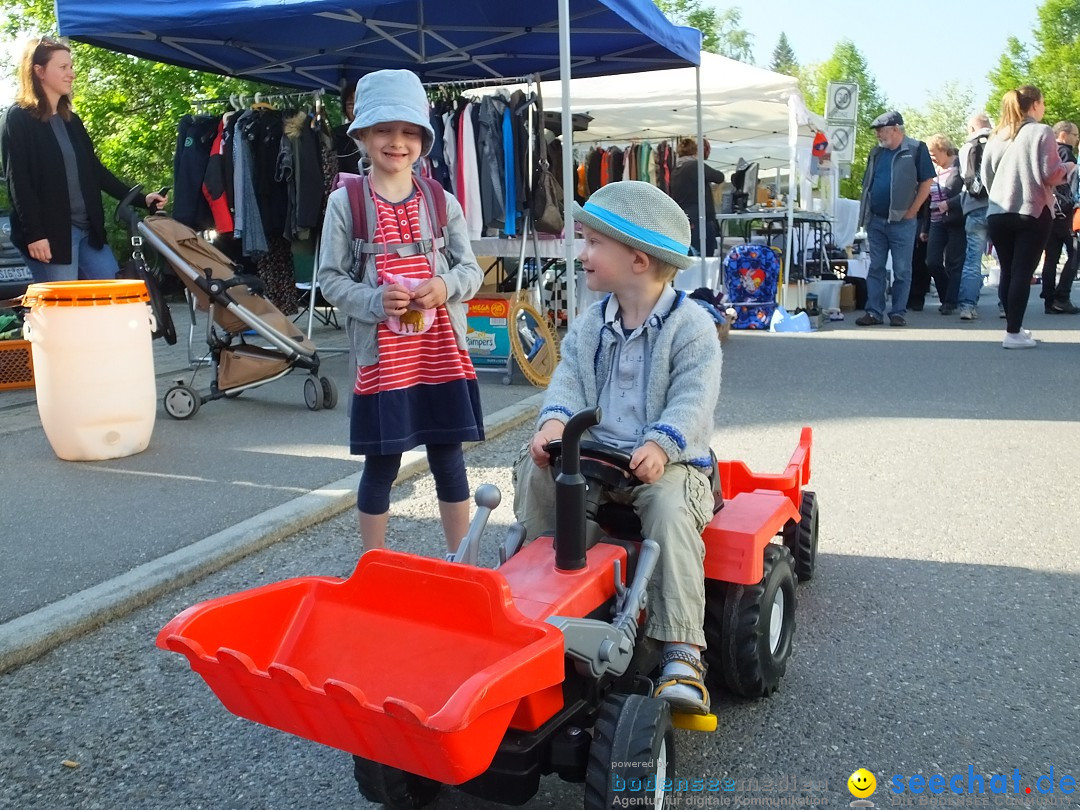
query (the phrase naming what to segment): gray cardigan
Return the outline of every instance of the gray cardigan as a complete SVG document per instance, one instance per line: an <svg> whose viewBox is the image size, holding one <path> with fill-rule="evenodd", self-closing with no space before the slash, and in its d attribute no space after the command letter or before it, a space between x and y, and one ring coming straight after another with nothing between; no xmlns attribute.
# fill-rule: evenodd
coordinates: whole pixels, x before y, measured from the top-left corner
<svg viewBox="0 0 1080 810"><path fill-rule="evenodd" d="M988 215L1011 213L1039 217L1046 208L1053 210L1055 186L1064 181L1067 175L1051 128L1029 118L1013 139L1006 139L1002 133L995 133L986 144L983 155L982 176L989 191Z"/></svg>
<svg viewBox="0 0 1080 810"><path fill-rule="evenodd" d="M646 328L649 351L645 417L646 424L640 441L654 441L667 453L670 463L686 463L705 468L710 466L709 446L721 382L722 354L714 322L704 309L680 291L669 311ZM551 379L537 423L537 427L552 419L565 423L575 412L598 405L600 388L610 374L617 337L611 326L604 323L607 298L592 305L573 322L561 347L561 359Z"/></svg>
<svg viewBox="0 0 1080 810"><path fill-rule="evenodd" d="M358 283L349 275L353 265L352 239L352 218L347 189L339 188L329 196L322 232L319 259L318 281L324 297L346 315L346 332L350 340L351 356L357 367L374 364L378 358L376 334L378 323L387 320L382 298L382 292L374 272L365 272ZM436 252L435 272L446 284L448 296L445 304L459 349L467 349L465 338L467 322L465 302L472 298L482 285L484 274L474 257L460 203L451 194L446 194L448 250L455 263L451 267L444 252ZM420 205L421 230L425 238L431 238L432 229L426 205Z"/></svg>

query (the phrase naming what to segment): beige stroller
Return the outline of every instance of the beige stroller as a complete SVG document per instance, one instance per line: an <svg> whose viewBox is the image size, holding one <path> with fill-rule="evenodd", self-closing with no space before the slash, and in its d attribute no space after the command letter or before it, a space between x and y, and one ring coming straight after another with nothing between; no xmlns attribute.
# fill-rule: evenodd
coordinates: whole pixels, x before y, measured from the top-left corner
<svg viewBox="0 0 1080 810"><path fill-rule="evenodd" d="M320 360L314 345L293 322L258 292L262 285L257 278L237 274L231 260L190 228L162 214L154 214L141 220L122 202L117 215L129 224L137 261L141 260L139 236L165 259L190 293L197 309L207 312L207 341L213 373L209 394L201 394L189 384L181 382L171 387L164 396L165 411L175 419L187 419L193 416L204 402L238 395L243 391L280 379L295 369L307 371L309 375L304 382L304 400L310 410L333 409L339 396L331 377L319 376ZM271 347L250 344L244 336L252 331Z"/></svg>

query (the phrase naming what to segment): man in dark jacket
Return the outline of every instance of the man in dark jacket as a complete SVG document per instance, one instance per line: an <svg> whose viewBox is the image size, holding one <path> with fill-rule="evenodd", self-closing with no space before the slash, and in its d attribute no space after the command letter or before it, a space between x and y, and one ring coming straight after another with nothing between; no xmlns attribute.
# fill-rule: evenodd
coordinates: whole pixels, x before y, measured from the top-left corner
<svg viewBox="0 0 1080 810"><path fill-rule="evenodd" d="M1042 278L1042 296L1046 314L1080 314L1080 309L1070 301L1071 288L1077 272L1077 257L1072 229L1072 222L1074 207L1074 195L1071 185L1068 181L1055 188L1056 205L1055 216L1045 250ZM1080 140L1080 131L1075 123L1060 120L1053 128L1058 144L1060 159L1067 163L1077 163L1075 150ZM1055 279L1058 264L1063 246L1066 252L1066 261L1059 277Z"/></svg>
<svg viewBox="0 0 1080 810"><path fill-rule="evenodd" d="M868 299L865 314L855 322L862 327L884 323L886 299L886 261L892 255L892 308L889 312L890 326L906 326L905 316L911 283L911 263L918 225L917 216L928 196L935 173L926 144L905 135L901 113L890 111L876 118L871 124L879 143L870 153L864 177L859 223L867 230L871 261L867 282Z"/></svg>

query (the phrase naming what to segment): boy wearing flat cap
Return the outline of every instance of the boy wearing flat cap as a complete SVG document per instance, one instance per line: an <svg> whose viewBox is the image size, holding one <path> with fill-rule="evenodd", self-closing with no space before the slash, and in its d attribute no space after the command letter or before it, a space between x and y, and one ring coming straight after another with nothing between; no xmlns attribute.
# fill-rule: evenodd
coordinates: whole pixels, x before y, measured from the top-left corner
<svg viewBox="0 0 1080 810"><path fill-rule="evenodd" d="M705 714L709 709L709 696L703 682L704 612L704 545L700 535L712 515L709 444L720 386L722 358L714 323L704 309L670 284L679 268L689 267L690 224L680 206L656 187L637 180L609 183L594 193L583 207L575 205L575 219L581 224L586 246L580 256L588 289L609 294L575 319L563 343L560 361L549 385L534 435L515 467L515 512L530 540L549 529L554 511L554 489L545 444L561 437L568 418L586 408L601 406L602 422L591 430L588 437L631 453L631 470L644 483L632 489L628 497L641 521L643 535L658 542L662 555L649 587L649 612L645 634L663 643L662 673L655 695L668 701L675 711Z"/></svg>

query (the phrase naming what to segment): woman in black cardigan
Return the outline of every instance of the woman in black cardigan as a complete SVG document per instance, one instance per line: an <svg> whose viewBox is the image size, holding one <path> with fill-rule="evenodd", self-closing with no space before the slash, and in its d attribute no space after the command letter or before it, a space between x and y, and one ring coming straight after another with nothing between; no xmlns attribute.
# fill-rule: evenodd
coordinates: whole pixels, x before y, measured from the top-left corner
<svg viewBox="0 0 1080 810"><path fill-rule="evenodd" d="M36 282L115 278L118 269L116 260L107 244L101 191L121 200L130 188L101 164L82 122L71 110L70 94L74 76L70 48L62 42L44 37L29 42L20 61L17 101L0 118L0 156L13 208L11 219L12 241L24 256ZM158 193L145 196L146 207L162 206L167 199Z"/></svg>

